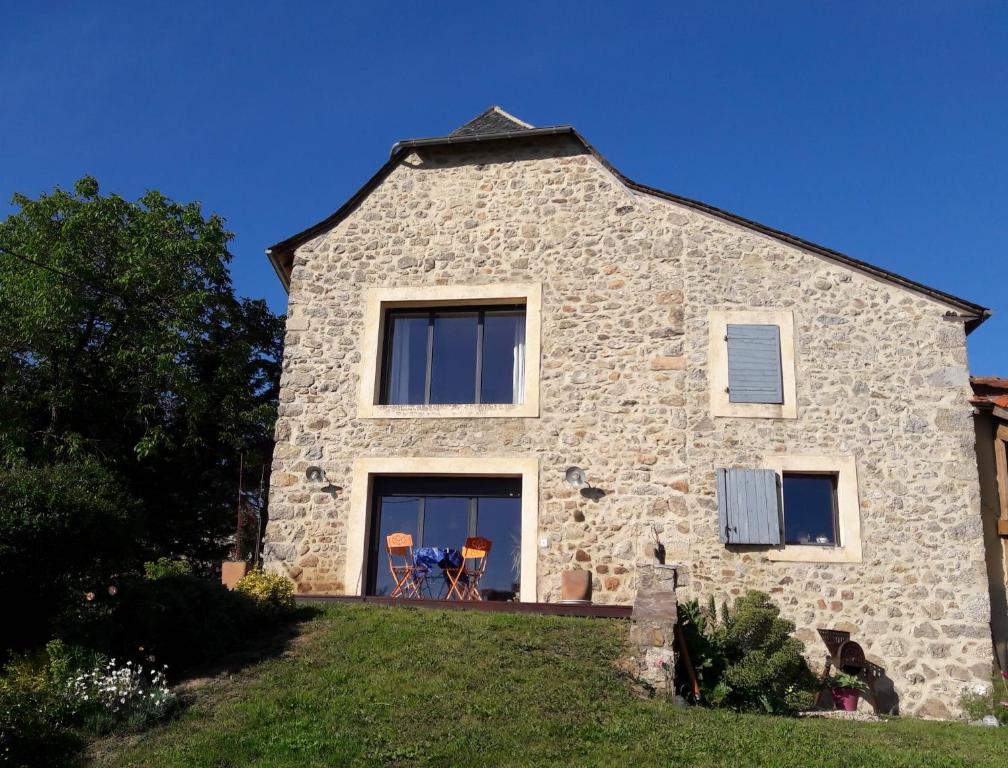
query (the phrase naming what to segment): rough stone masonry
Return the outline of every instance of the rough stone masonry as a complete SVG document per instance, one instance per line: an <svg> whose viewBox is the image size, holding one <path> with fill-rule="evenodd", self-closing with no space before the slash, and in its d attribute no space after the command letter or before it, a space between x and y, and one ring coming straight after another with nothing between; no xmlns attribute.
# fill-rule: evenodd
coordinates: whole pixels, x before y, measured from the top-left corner
<svg viewBox="0 0 1008 768"><path fill-rule="evenodd" d="M304 592L343 593L349 492L325 492L305 481L305 467L319 463L335 485L349 485L353 459L364 456L533 456L539 459L538 535L549 543L538 551L537 600L556 601L563 569L590 568L597 602L630 604L634 598L639 563L650 562L653 525L688 584L679 597L729 599L750 589L767 590L798 627L811 659L822 655L815 627L848 629L892 678L903 712L947 718L966 685L991 678L989 616L963 326L942 318L949 308L939 301L692 208L630 190L577 142L565 136L468 148L418 150L404 159L345 219L295 251L271 489L266 557ZM359 419L356 414L361 358L377 351L361 349L365 292L375 286L473 285L541 282L543 296L540 411L538 418ZM783 453L856 456L863 559L860 563L771 562L764 548L725 547L718 537L715 467L766 465L764 458ZM785 308L794 312L797 419L713 417L709 407L708 314L712 310ZM606 495L595 503L564 483L564 468L582 465Z"/></svg>

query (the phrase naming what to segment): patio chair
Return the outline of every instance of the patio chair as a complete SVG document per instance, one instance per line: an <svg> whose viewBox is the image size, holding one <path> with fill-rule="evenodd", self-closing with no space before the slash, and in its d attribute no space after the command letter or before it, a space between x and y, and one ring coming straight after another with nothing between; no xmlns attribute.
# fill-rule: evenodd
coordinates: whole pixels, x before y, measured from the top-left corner
<svg viewBox="0 0 1008 768"><path fill-rule="evenodd" d="M395 582L395 587L389 596L393 598L404 597L413 598L419 598L427 570L416 565L413 554L413 542L411 534L400 532L387 535L386 540L386 546L390 571Z"/></svg>
<svg viewBox="0 0 1008 768"><path fill-rule="evenodd" d="M453 594L460 600L483 600L479 590L479 583L485 571L487 558L493 543L488 539L481 537L468 537L461 551L462 559L462 565L457 569L446 571L449 582L447 599L452 599ZM468 561L474 561L471 566Z"/></svg>

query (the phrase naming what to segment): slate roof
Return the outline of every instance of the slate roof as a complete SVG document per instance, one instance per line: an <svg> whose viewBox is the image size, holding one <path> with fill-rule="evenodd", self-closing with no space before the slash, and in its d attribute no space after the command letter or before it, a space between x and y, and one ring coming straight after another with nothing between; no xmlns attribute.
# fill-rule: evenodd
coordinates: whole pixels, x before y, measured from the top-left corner
<svg viewBox="0 0 1008 768"><path fill-rule="evenodd" d="M498 106L494 105L450 133L449 136L477 136L507 133L532 129L533 127L506 112Z"/></svg>
<svg viewBox="0 0 1008 768"><path fill-rule="evenodd" d="M335 226L353 211L388 175L410 153L432 147L466 146L476 143L494 143L517 139L528 140L565 135L576 141L629 189L666 200L724 220L888 282L930 297L954 308L965 322L965 329L968 334L992 314L990 309L837 251L707 204L633 181L616 168L575 129L568 124L537 128L509 114L498 106L493 106L446 136L404 140L393 145L389 159L360 189L331 215L304 230L281 241L265 250L282 284L288 288L296 248Z"/></svg>

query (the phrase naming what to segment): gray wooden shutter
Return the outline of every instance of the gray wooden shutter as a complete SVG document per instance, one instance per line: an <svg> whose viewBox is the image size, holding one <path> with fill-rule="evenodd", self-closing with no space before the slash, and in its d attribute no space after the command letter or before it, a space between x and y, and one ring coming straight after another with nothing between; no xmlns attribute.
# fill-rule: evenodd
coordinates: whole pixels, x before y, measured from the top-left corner
<svg viewBox="0 0 1008 768"><path fill-rule="evenodd" d="M779 496L777 490L777 475L773 470L753 469L717 469L717 488L720 538L723 543L780 545L780 527Z"/></svg>
<svg viewBox="0 0 1008 768"><path fill-rule="evenodd" d="M780 348L780 331L777 325L752 325L728 324L727 329L729 401L733 403L762 403L783 404L783 393Z"/></svg>

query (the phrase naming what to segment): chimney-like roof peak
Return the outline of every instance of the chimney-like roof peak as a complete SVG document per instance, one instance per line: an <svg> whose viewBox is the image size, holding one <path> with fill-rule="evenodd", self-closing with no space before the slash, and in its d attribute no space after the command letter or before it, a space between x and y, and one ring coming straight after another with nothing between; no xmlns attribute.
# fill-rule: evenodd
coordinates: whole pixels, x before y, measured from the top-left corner
<svg viewBox="0 0 1008 768"><path fill-rule="evenodd" d="M494 105L450 133L449 136L476 136L486 134L496 134L518 132L535 128L533 126L510 114L498 106Z"/></svg>

